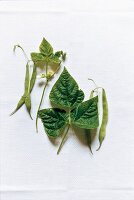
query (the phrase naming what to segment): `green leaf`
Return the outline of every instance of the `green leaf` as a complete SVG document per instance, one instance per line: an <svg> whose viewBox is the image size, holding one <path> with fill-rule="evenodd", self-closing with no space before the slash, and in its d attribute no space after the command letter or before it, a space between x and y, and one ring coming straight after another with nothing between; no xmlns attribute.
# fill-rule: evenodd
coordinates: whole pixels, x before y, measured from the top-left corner
<svg viewBox="0 0 134 200"><path fill-rule="evenodd" d="M34 63L35 66L38 67L42 67L40 68L44 67L45 63L46 65L46 58L43 54L34 52L31 53L31 58Z"/></svg>
<svg viewBox="0 0 134 200"><path fill-rule="evenodd" d="M56 53L55 51L55 56L59 57L60 58L63 52L61 51L57 51Z"/></svg>
<svg viewBox="0 0 134 200"><path fill-rule="evenodd" d="M44 60L44 58L45 58L43 54L34 52L33 53L32 51L31 56L32 61L36 63L36 62Z"/></svg>
<svg viewBox="0 0 134 200"><path fill-rule="evenodd" d="M95 97L82 103L78 105L78 107L74 109L71 113L71 123L80 128L89 129L93 129L98 127L99 126L98 111L98 96Z"/></svg>
<svg viewBox="0 0 134 200"><path fill-rule="evenodd" d="M44 38L43 39L39 47L40 52L44 55L46 56L50 56L53 52L53 49L49 42Z"/></svg>
<svg viewBox="0 0 134 200"><path fill-rule="evenodd" d="M61 62L61 61L58 56L57 56L53 54L49 57L49 62L55 64L60 64Z"/></svg>
<svg viewBox="0 0 134 200"><path fill-rule="evenodd" d="M66 53L65 53L62 51L58 51L55 53L55 57L56 56L60 58L60 56L62 60L65 61L66 59Z"/></svg>
<svg viewBox="0 0 134 200"><path fill-rule="evenodd" d="M63 53L62 56L62 60L65 61L66 59L66 53Z"/></svg>
<svg viewBox="0 0 134 200"><path fill-rule="evenodd" d="M51 102L55 104L60 107L71 109L72 109L78 105L78 104L82 102L84 98L84 94L82 90L79 90L78 86L76 82L73 78L68 72L65 67L64 69L58 80L57 80L52 89L49 96Z"/></svg>
<svg viewBox="0 0 134 200"><path fill-rule="evenodd" d="M67 113L63 110L56 108L51 108L49 109L44 109L39 111L38 114L38 115L41 119L45 129L48 136L53 137L58 137L64 129L68 121L67 119L68 117Z"/></svg>

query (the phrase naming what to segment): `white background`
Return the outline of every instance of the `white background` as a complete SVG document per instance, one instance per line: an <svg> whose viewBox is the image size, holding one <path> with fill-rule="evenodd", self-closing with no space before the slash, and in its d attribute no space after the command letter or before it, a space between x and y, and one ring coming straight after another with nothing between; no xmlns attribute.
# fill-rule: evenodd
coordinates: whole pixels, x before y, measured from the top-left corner
<svg viewBox="0 0 134 200"><path fill-rule="evenodd" d="M70 199L81 200L134 200L134 0L73 0L45 0L43 1L0 1L0 174L1 172L0 181L1 200L66 200ZM24 107L13 116L9 118L9 113L12 111L23 92L23 84L25 68L25 61L22 54L18 49L16 57L13 55L12 50L14 44L18 43L22 45L28 54L33 51L38 51L38 47L43 37L50 41L55 50L63 50L67 52L68 58L65 64L70 72L77 81L81 89L84 90L87 99L93 84L86 79L93 78L98 84L106 89L109 103L109 122L107 130L107 136L100 151L95 151L98 146L98 141L93 144L94 156L91 155L85 142L83 134L78 133L77 136L70 130L70 135L59 156L56 155L57 145L52 144L44 132L41 122L39 120L39 135L35 131L35 120L31 121L28 116ZM32 112L34 119L37 107L42 90L37 84L33 91L32 96L33 107ZM42 107L49 107L48 95L46 96ZM58 77L58 74L50 84L46 92L49 93L52 85Z"/></svg>

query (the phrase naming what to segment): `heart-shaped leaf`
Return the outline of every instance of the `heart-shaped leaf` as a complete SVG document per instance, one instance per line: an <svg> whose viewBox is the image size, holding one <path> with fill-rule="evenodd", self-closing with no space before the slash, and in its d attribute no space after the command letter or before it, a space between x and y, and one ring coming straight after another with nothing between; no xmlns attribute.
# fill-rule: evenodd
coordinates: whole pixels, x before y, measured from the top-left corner
<svg viewBox="0 0 134 200"><path fill-rule="evenodd" d="M49 57L49 62L55 64L60 64L61 62L61 61L58 56L57 56L53 54Z"/></svg>
<svg viewBox="0 0 134 200"><path fill-rule="evenodd" d="M39 47L40 52L44 55L47 56L51 55L53 53L53 49L49 42L44 38L43 39Z"/></svg>
<svg viewBox="0 0 134 200"><path fill-rule="evenodd" d="M45 63L49 64L47 63L51 64L49 65L54 64L58 65L63 61L65 61L66 55L67 54L62 51L57 51L54 55L53 50L53 49L49 42L44 38L43 39L39 47L40 52L39 53L33 52L31 54L31 58L34 63L36 67L42 68L47 64Z"/></svg>
<svg viewBox="0 0 134 200"><path fill-rule="evenodd" d="M57 81L53 87L50 93L49 97L51 102L60 107L71 109L72 109L78 105L78 104L82 102L84 98L84 94L82 90L79 90L78 84L76 82L73 78L68 72L66 68L65 67L62 73Z"/></svg>
<svg viewBox="0 0 134 200"><path fill-rule="evenodd" d="M41 53L32 52L31 54L31 58L34 63L35 66L38 67L43 67L46 63L46 57Z"/></svg>
<svg viewBox="0 0 134 200"><path fill-rule="evenodd" d="M99 125L98 112L98 96L94 97L87 101L83 102L82 102L84 98L84 94L82 90L80 90L76 82L66 69L65 67L64 69L58 80L57 80L50 93L49 97L51 102L55 104L57 107L61 107L66 110L62 110L58 108L54 108L41 110L38 113L39 117L40 117L45 128L46 132L48 136L56 138L57 137L62 133L66 125L68 126L68 127L63 136L61 143L57 152L58 155L63 145L70 126L74 125L80 128L89 129L93 129L98 127Z"/></svg>
<svg viewBox="0 0 134 200"><path fill-rule="evenodd" d="M56 108L52 108L48 109L44 109L39 111L38 114L38 115L41 119L47 134L51 137L55 137L59 136L64 129L66 125L68 122L68 114L63 110Z"/></svg>
<svg viewBox="0 0 134 200"><path fill-rule="evenodd" d="M82 103L78 105L78 107L74 109L71 113L71 123L78 127L86 129L93 129L98 127L99 126L98 111L98 96L95 97Z"/></svg>

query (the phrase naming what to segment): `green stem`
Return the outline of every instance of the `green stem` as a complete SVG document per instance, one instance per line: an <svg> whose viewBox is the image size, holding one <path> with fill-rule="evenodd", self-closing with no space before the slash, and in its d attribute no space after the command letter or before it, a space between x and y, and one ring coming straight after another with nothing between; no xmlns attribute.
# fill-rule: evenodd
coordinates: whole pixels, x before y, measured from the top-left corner
<svg viewBox="0 0 134 200"><path fill-rule="evenodd" d="M46 77L48 73L48 62L46 62Z"/></svg>
<svg viewBox="0 0 134 200"><path fill-rule="evenodd" d="M36 116L36 131L38 134L38 113L42 104L43 99L46 87L47 87L48 83L48 81L50 80L46 79L46 83L45 83L44 87L41 98L38 108ZM47 75L48 65L48 61L46 64L46 77Z"/></svg>
<svg viewBox="0 0 134 200"><path fill-rule="evenodd" d="M56 70L51 77L52 78L53 78L55 74L59 71L60 67L60 65L59 65Z"/></svg>
<svg viewBox="0 0 134 200"><path fill-rule="evenodd" d="M69 124L65 133L63 137L60 145L58 149L57 154L59 154L64 142L67 135L68 131L70 127L70 124Z"/></svg>
<svg viewBox="0 0 134 200"><path fill-rule="evenodd" d="M47 80L44 86L44 87L41 98L38 108L36 116L36 132L38 132L38 113L40 109L43 99L46 87L47 87L48 81L49 80Z"/></svg>

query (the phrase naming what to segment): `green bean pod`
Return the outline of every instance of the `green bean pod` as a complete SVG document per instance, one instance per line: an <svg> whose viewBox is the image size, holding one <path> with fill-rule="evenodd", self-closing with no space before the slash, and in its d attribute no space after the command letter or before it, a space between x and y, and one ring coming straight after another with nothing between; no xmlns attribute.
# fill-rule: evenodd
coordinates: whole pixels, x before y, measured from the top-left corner
<svg viewBox="0 0 134 200"><path fill-rule="evenodd" d="M31 99L30 94L27 94L25 98L25 103L26 107L31 119L32 119L31 112Z"/></svg>
<svg viewBox="0 0 134 200"><path fill-rule="evenodd" d="M99 150L106 135L106 128L108 121L108 104L105 90L102 88L102 107L103 111L102 120L101 126L99 132L99 142L100 144L98 150L97 148L97 152Z"/></svg>
<svg viewBox="0 0 134 200"><path fill-rule="evenodd" d="M24 84L25 88L25 94L29 93L30 81L29 67L28 62L26 65L26 69L25 82Z"/></svg>
<svg viewBox="0 0 134 200"><path fill-rule="evenodd" d="M18 102L18 103L15 109L10 115L10 116L16 113L22 106L25 102L25 95L23 95Z"/></svg>
<svg viewBox="0 0 134 200"><path fill-rule="evenodd" d="M30 106L31 102L31 98L29 101L29 98L26 93L28 93L29 87L29 73L28 64L27 62L26 68L25 83L25 91L24 93L18 102L18 103L15 109L10 115L10 116L14 114L25 104L27 104L26 106L28 110L31 110ZM33 69L33 70L30 82L30 90L29 92L31 93L35 83L36 79L37 72L36 71L36 67L34 64ZM27 95L27 100L26 98ZM31 113L30 116L31 118Z"/></svg>
<svg viewBox="0 0 134 200"><path fill-rule="evenodd" d="M25 84L25 104L28 112L32 120L31 113L31 104L30 89L30 81L31 83L30 79L29 66L27 62L26 69Z"/></svg>
<svg viewBox="0 0 134 200"><path fill-rule="evenodd" d="M26 67L25 81L24 86L24 93L20 99L15 109L10 115L10 116L17 112L22 106L24 104L25 104L26 93L28 93L29 83L29 67L27 62Z"/></svg>
<svg viewBox="0 0 134 200"><path fill-rule="evenodd" d="M33 69L33 70L30 82L30 92L32 92L32 90L35 84L37 72L36 70L36 66L34 64Z"/></svg>

